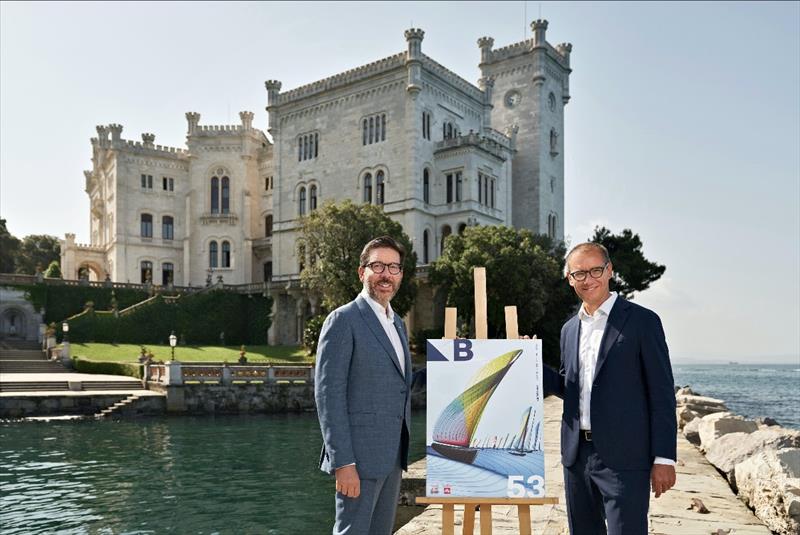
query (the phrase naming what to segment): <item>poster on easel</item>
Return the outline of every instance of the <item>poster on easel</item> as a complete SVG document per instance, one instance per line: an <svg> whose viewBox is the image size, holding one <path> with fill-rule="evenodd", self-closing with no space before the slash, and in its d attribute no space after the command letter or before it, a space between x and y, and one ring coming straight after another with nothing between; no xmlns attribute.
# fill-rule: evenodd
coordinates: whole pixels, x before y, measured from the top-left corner
<svg viewBox="0 0 800 535"><path fill-rule="evenodd" d="M520 498L545 497L543 438L542 340L505 339L495 340L442 339L427 341L427 411L426 454L427 470L426 495L430 497L462 496L467 497Z"/></svg>

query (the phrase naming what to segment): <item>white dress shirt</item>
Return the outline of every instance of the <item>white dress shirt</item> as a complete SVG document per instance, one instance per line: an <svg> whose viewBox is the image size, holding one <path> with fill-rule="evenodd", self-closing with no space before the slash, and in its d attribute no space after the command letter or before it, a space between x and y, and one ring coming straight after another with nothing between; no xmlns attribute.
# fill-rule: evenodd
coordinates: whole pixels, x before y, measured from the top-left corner
<svg viewBox="0 0 800 535"><path fill-rule="evenodd" d="M592 315L588 314L582 304L579 310L578 315L581 323L580 328L579 351L579 375L580 397L579 404L580 426L581 430L591 430L591 416L590 412L592 387L595 375L600 346L610 313L617 299L617 292L612 292L609 296ZM654 464L664 464L675 465L674 460L659 457L655 457Z"/></svg>
<svg viewBox="0 0 800 535"><path fill-rule="evenodd" d="M394 312L389 303L386 308L371 297L366 289L363 289L361 294L365 299L375 313L380 323L387 335L394 349L402 373L405 374L405 360L402 342L394 323Z"/></svg>

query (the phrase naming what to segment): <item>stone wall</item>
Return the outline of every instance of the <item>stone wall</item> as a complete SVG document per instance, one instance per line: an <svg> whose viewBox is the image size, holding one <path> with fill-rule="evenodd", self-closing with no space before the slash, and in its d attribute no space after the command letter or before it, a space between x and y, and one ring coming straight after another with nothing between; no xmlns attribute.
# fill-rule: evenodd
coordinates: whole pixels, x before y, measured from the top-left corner
<svg viewBox="0 0 800 535"><path fill-rule="evenodd" d="M287 384L249 383L247 384L215 385L211 384L188 384L180 386L168 386L151 384L150 389L167 393L167 411L173 413L209 414L271 413L315 410L314 393L313 384Z"/></svg>
<svg viewBox="0 0 800 535"><path fill-rule="evenodd" d="M129 396L126 392L121 394L71 395L61 395L33 396L29 395L7 396L0 397L0 418L21 418L35 416L64 415L70 414L77 415L94 415ZM123 416L146 415L153 415L164 414L166 407L165 398L161 396L147 396L138 399L135 403L122 409L120 413Z"/></svg>

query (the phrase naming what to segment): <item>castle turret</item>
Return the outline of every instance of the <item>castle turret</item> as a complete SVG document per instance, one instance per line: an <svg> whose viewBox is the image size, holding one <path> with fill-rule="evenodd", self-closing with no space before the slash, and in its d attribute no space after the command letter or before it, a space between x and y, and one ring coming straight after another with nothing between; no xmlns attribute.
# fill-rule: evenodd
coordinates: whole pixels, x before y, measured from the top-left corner
<svg viewBox="0 0 800 535"><path fill-rule="evenodd" d="M121 141L121 134L123 130L123 126L118 124L110 124L108 127L111 133L111 139L112 143Z"/></svg>
<svg viewBox="0 0 800 535"><path fill-rule="evenodd" d="M98 134L98 143L100 147L107 146L108 142L109 128L104 125L97 125L96 130Z"/></svg>
<svg viewBox="0 0 800 535"><path fill-rule="evenodd" d="M546 32L548 25L548 21L543 19L537 19L531 23L531 27L533 34L534 43L534 47L546 46Z"/></svg>
<svg viewBox="0 0 800 535"><path fill-rule="evenodd" d="M481 58L479 66L481 70L481 77L486 79L487 73L485 67L492 59L492 48L494 43L494 39L490 37L480 37L477 42L481 52Z"/></svg>
<svg viewBox="0 0 800 535"><path fill-rule="evenodd" d="M147 148L153 148L154 146L155 134L149 133L144 133L141 135L143 143L143 146Z"/></svg>
<svg viewBox="0 0 800 535"><path fill-rule="evenodd" d="M239 115L242 125L243 131L248 131L252 130L252 123L254 116L254 112L244 111L240 111Z"/></svg>
<svg viewBox="0 0 800 535"><path fill-rule="evenodd" d="M187 120L188 125L188 129L187 131L188 135L193 135L196 131L201 115L196 112L186 112L185 116Z"/></svg>
<svg viewBox="0 0 800 535"><path fill-rule="evenodd" d="M408 82L407 89L413 96L421 91L421 73L422 59L421 44L424 37L424 31L417 28L411 28L404 32L408 47L407 51L406 64L408 72Z"/></svg>
<svg viewBox="0 0 800 535"><path fill-rule="evenodd" d="M279 80L267 80L265 83L265 87L267 91L267 105L266 110L268 113L268 132L274 137L277 133L278 125L277 112L276 108L278 101L282 84Z"/></svg>
<svg viewBox="0 0 800 535"><path fill-rule="evenodd" d="M494 84L495 82L493 77L481 77L478 82L480 89L484 92L483 107L483 128L491 128L491 114L493 107L492 101Z"/></svg>

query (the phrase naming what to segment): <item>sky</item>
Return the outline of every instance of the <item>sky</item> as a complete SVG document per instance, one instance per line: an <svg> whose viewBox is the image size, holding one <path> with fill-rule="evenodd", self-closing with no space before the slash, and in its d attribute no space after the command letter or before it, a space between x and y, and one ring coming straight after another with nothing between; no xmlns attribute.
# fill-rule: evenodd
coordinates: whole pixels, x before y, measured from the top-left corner
<svg viewBox="0 0 800 535"><path fill-rule="evenodd" d="M529 22L540 17L549 20L548 42L572 42L570 100L565 111L565 235L570 244L587 240L597 224L618 233L628 227L641 236L647 258L667 266L664 276L634 300L661 315L674 362L800 362L800 39L800 2L585 3L536 2L310 3L122 3L1 3L0 8L0 212L13 235L77 233L78 242L89 242L89 206L82 170L91 168L91 139L98 124L120 123L124 138L138 140L143 132L155 133L157 144L184 147L186 130L185 111L201 112L201 124L238 124L238 111L255 111L254 126L267 130L265 79L279 79L287 90L405 50L404 30L412 26L424 29L423 52L473 83L479 78L477 38L491 35L497 48L530 37Z"/></svg>

